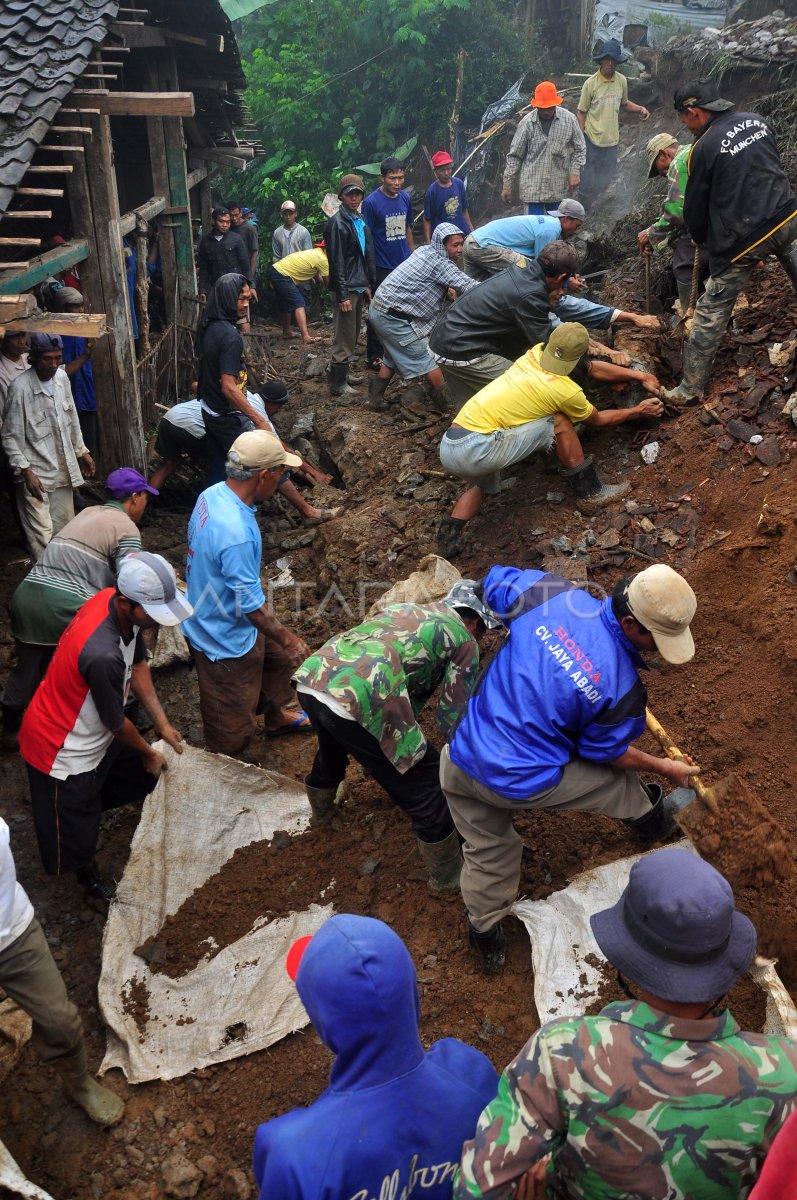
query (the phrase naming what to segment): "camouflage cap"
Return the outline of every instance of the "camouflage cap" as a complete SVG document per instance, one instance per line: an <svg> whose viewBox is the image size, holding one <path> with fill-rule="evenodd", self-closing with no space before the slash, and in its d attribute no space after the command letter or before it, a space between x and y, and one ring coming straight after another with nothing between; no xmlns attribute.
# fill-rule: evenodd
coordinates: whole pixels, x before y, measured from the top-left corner
<svg viewBox="0 0 797 1200"><path fill-rule="evenodd" d="M756 931L750 919L735 910L735 900L730 884L715 868L693 852L676 848L659 850L638 860L631 869L628 883L616 905L590 917L592 931L603 955L626 977L659 999L687 1003L707 1002L723 996L751 963L756 949Z"/></svg>
<svg viewBox="0 0 797 1200"><path fill-rule="evenodd" d="M454 585L445 598L444 603L455 610L460 609L468 609L474 612L490 630L501 626L501 622L492 610L485 605L480 595L480 585L477 580L467 579L460 579Z"/></svg>

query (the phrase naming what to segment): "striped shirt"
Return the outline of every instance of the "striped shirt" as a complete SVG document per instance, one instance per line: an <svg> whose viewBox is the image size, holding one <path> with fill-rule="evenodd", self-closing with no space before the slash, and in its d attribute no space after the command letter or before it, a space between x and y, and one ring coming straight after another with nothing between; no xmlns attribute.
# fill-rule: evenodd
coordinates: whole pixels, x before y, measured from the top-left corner
<svg viewBox="0 0 797 1200"><path fill-rule="evenodd" d="M465 275L447 255L444 244L445 237L462 234L460 230L448 222L438 225L432 236L430 245L420 247L379 285L372 302L374 309L408 319L417 337L426 337L434 327L442 311L448 288L454 288L461 295L477 286L477 281Z"/></svg>
<svg viewBox="0 0 797 1200"><path fill-rule="evenodd" d="M85 509L60 530L46 547L42 556L15 591L11 603L12 632L17 640L28 644L55 645L74 615L84 603L102 589L114 586L120 565L125 556L142 548L139 530L119 502L110 501L103 505Z"/></svg>

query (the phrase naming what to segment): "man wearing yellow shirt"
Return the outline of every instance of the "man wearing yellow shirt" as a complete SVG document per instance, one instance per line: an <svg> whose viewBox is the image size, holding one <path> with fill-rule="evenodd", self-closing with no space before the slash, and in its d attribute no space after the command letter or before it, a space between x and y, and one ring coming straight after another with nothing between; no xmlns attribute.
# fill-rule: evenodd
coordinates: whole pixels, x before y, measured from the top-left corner
<svg viewBox="0 0 797 1200"><path fill-rule="evenodd" d="M309 335L306 314L307 299L301 286L315 279L328 287L329 266L326 254L321 248L294 252L272 264L267 273L278 300L282 315L283 337L291 338L291 318L294 318L303 342L308 343L319 340Z"/></svg>
<svg viewBox="0 0 797 1200"><path fill-rule="evenodd" d="M609 187L616 172L619 140L619 109L639 113L643 121L648 119L651 113L644 107L628 100L628 86L625 76L617 74L617 67L626 57L617 39L608 39L593 60L599 64L599 70L587 79L582 88L576 118L585 137L587 155L579 190L579 197L584 206L588 208L599 200Z"/></svg>
<svg viewBox="0 0 797 1200"><path fill-rule="evenodd" d="M440 456L444 468L472 485L458 499L450 517L445 518L438 535L438 550L449 558L458 548L465 523L479 511L485 496L500 493L500 470L540 452L554 451L582 510L593 511L629 491L629 482L609 486L600 480L591 456L585 457L575 427L576 422L592 426L616 425L636 418L658 416L664 410L661 401L651 397L631 408L598 411L589 401L579 385L569 377L589 345L589 332L580 324L571 322L555 327L544 347L541 342L521 357L502 375L473 396L458 413L441 441Z"/></svg>

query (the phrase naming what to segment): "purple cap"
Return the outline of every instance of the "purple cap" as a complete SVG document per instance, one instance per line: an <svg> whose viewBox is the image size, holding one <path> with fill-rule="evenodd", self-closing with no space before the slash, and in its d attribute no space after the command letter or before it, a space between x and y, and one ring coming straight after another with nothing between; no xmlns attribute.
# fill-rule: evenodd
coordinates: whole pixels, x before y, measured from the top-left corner
<svg viewBox="0 0 797 1200"><path fill-rule="evenodd" d="M126 467L122 467L110 473L105 482L105 490L118 499L125 499L135 492L145 491L155 496L159 495L159 491L149 485L143 475L134 469Z"/></svg>
<svg viewBox="0 0 797 1200"><path fill-rule="evenodd" d="M735 909L734 894L728 881L712 866L696 854L675 847L656 851L638 860L631 869L629 881L617 904L590 917L592 931L603 955L627 978L660 999L688 1003L706 1002L723 996L751 963L755 953L756 931L749 919Z"/></svg>

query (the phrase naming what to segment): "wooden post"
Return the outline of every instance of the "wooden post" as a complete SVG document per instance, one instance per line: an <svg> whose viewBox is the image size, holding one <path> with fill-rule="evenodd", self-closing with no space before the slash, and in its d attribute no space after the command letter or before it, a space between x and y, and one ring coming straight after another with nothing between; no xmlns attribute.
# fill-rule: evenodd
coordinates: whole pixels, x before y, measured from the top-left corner
<svg viewBox="0 0 797 1200"><path fill-rule="evenodd" d="M159 245L167 324L176 323L179 319L181 307L177 284L177 273L174 229L170 218L169 226L162 228L159 237ZM153 186L156 194L169 198L170 191L163 122L161 117L149 117L147 121L148 138Z"/></svg>
<svg viewBox="0 0 797 1200"><path fill-rule="evenodd" d="M68 189L74 235L85 237L91 246L91 254L81 268L81 286L90 310L107 313L108 336L99 340L93 349L92 362L98 405L103 470L125 465L145 469L144 435L127 282L119 220L119 203L114 169L109 117L89 116L93 137L84 141L85 154L76 154L72 160L74 172Z"/></svg>
<svg viewBox="0 0 797 1200"><path fill-rule="evenodd" d="M449 121L449 129L450 151L453 156L456 152L456 143L459 126L464 82L464 71L467 54L465 48L460 48L458 54L458 62L456 79L454 104Z"/></svg>
<svg viewBox="0 0 797 1200"><path fill-rule="evenodd" d="M139 358L144 358L150 351L149 331L149 289L147 263L149 249L148 240L148 226L146 220L139 216L136 220L136 230L137 266L135 292L138 309L139 341L138 352Z"/></svg>
<svg viewBox="0 0 797 1200"><path fill-rule="evenodd" d="M178 309L182 315L185 303L184 296L196 296L197 286L187 180L186 160L182 122L180 118L168 117L163 119L165 152L172 208L184 207L184 212L175 214L170 218L174 224L174 241L176 261L178 296Z"/></svg>
<svg viewBox="0 0 797 1200"><path fill-rule="evenodd" d="M200 215L202 219L202 230L203 234L210 232L212 223L211 218L211 214L213 206L212 201L212 188L210 176L208 174L199 184L200 206Z"/></svg>

